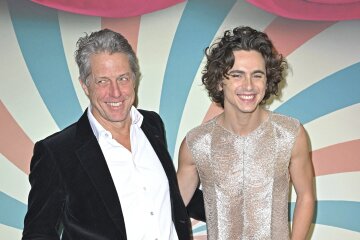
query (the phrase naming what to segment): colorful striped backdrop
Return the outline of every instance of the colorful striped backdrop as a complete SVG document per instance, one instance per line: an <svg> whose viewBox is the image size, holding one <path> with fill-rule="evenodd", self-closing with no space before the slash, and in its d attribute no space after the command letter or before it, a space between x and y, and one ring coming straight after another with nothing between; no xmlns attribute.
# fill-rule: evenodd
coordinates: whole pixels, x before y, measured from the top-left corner
<svg viewBox="0 0 360 240"><path fill-rule="evenodd" d="M240 25L248 25L268 33L280 51L287 57L292 70L288 77L280 99L275 99L269 109L299 118L310 135L312 155L316 176L317 204L311 239L360 239L360 43L360 20L351 20L313 21L280 17L242 0L191 0L184 2L174 1L171 6L137 16L119 18L79 15L43 6L33 2L21 0L0 0L0 177L0 239L19 239L27 206L29 164L34 143L50 134L63 128L77 119L88 105L88 101L77 81L78 74L74 59L75 44L78 38L89 32L107 27L123 33L130 41L138 55L143 76L139 91L139 107L156 111L163 117L166 126L169 149L177 167L177 149L187 131L222 110L212 105L200 83L201 70L204 63L203 49L225 30ZM206 239L206 227L204 223L193 221L194 239ZM289 202L292 211L296 194L292 192Z"/></svg>

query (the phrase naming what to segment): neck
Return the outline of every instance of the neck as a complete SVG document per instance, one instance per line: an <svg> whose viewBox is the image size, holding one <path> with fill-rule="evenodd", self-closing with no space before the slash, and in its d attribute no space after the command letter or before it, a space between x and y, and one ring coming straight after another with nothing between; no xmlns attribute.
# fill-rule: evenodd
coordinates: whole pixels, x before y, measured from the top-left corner
<svg viewBox="0 0 360 240"><path fill-rule="evenodd" d="M127 120L119 122L112 122L100 121L98 120L101 125L108 131L112 134L112 138L116 140L119 144L123 145L126 148L131 152L130 130L130 129L132 122L132 121L129 115L129 117Z"/></svg>

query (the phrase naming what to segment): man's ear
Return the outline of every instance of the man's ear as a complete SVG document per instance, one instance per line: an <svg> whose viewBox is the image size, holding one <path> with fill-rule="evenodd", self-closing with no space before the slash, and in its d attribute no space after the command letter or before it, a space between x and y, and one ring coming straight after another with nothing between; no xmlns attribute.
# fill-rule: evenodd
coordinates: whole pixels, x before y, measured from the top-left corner
<svg viewBox="0 0 360 240"><path fill-rule="evenodd" d="M223 91L223 81L221 81L218 85L217 89L219 90L217 91L221 91L219 92Z"/></svg>
<svg viewBox="0 0 360 240"><path fill-rule="evenodd" d="M80 84L84 92L88 97L89 95L88 85L85 83L86 81L85 82L81 79L79 79Z"/></svg>

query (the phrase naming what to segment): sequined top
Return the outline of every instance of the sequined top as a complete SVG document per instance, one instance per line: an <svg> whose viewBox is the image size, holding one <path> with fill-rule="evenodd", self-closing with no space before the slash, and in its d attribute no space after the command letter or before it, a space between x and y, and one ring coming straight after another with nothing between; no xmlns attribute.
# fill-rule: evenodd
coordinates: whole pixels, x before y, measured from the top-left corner
<svg viewBox="0 0 360 240"><path fill-rule="evenodd" d="M268 118L257 128L249 134L245 136L236 135L218 124L216 117L208 122L193 129L186 135L186 140L195 162L203 189L207 224L208 240L234 240L238 239L245 240L281 240L289 239L288 217L289 167L291 153L300 125L298 120L279 114L269 112Z"/></svg>

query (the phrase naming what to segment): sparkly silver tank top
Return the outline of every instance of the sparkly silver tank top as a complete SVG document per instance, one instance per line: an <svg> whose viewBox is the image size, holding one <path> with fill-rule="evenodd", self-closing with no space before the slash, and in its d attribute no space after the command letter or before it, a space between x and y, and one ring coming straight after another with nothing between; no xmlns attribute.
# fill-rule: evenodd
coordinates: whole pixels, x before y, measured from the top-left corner
<svg viewBox="0 0 360 240"><path fill-rule="evenodd" d="M282 240L289 239L288 217L289 165L291 153L300 125L298 120L279 114L269 112L269 118L256 129L246 136L239 136L218 125L215 118L204 124L191 130L186 137L187 144L192 153L199 175L203 190L207 222L207 232L209 240L234 240L238 239L245 240Z"/></svg>

